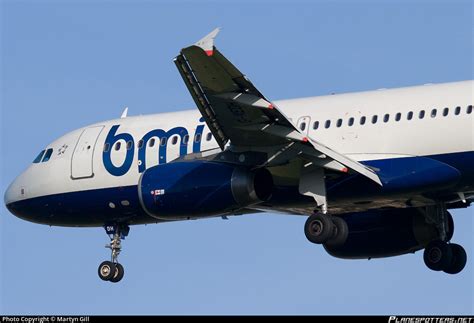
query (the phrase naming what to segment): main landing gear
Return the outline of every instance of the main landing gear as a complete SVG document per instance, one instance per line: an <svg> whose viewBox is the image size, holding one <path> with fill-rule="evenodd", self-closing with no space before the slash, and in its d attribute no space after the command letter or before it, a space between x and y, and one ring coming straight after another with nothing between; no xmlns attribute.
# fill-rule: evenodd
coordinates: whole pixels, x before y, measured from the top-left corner
<svg viewBox="0 0 474 323"><path fill-rule="evenodd" d="M454 222L450 213L445 208L434 207L426 211L428 219L436 225L440 234L440 239L431 241L425 248L423 258L426 266L430 269L436 271L442 271L449 274L457 274L463 270L467 261L467 254L463 247L454 243L449 243L453 236L454 230Z"/></svg>
<svg viewBox="0 0 474 323"><path fill-rule="evenodd" d="M466 264L467 260L467 255L463 247L457 244L451 243L447 243L443 241L439 240L435 240L430 242L425 249L423 257L426 265L429 269L436 271L443 271L450 274L456 274L462 271Z"/></svg>
<svg viewBox="0 0 474 323"><path fill-rule="evenodd" d="M304 227L304 231L306 236L309 241L318 244L325 244L333 246L340 246L346 242L348 235L348 226L345 220L339 217L334 216L330 216L327 214L320 213L315 211L307 220Z"/></svg>
<svg viewBox="0 0 474 323"><path fill-rule="evenodd" d="M105 226L106 233L108 234L111 240L110 244L109 244L104 247L111 249L111 261L105 261L100 264L98 270L98 274L101 279L105 281L109 281L115 283L119 282L123 278L124 274L124 268L118 261L118 256L121 251L121 240L127 236L129 232L129 226L122 224L117 224L109 226Z"/></svg>

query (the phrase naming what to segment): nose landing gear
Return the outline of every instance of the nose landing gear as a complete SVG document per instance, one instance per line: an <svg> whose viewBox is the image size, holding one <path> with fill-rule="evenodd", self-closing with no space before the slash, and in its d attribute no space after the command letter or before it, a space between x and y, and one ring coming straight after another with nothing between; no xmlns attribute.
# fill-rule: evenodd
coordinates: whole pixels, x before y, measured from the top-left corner
<svg viewBox="0 0 474 323"><path fill-rule="evenodd" d="M105 281L109 281L115 283L119 282L123 278L124 274L124 268L118 261L118 257L121 251L121 240L127 236L129 232L129 226L125 224L116 224L114 225L106 226L104 227L111 240L110 244L106 245L105 247L111 249L111 261L105 261L100 264L98 270L98 274L101 279Z"/></svg>

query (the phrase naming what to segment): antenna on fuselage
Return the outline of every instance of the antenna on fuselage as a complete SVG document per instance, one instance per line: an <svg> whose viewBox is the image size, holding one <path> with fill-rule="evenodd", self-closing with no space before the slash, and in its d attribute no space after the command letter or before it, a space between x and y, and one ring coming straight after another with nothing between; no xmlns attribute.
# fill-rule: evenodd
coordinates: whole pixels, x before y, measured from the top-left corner
<svg viewBox="0 0 474 323"><path fill-rule="evenodd" d="M120 118L126 118L128 113L128 107L125 107L122 113Z"/></svg>

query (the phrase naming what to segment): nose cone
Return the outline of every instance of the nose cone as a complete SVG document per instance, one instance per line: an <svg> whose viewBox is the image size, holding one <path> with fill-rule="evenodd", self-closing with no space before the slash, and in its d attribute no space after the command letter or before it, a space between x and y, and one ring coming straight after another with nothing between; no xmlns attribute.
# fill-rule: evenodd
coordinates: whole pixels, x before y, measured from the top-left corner
<svg viewBox="0 0 474 323"><path fill-rule="evenodd" d="M9 186L5 192L4 197L4 202L7 207L19 199L18 185L16 184L16 180L14 180Z"/></svg>
<svg viewBox="0 0 474 323"><path fill-rule="evenodd" d="M28 168L25 172L20 175L11 183L7 189L4 194L4 202L7 208L12 214L21 219L33 222L37 222L37 215L38 205L31 205L31 201L28 197L26 185L28 182L30 172Z"/></svg>
<svg viewBox="0 0 474 323"><path fill-rule="evenodd" d="M27 185L32 182L30 167L14 179L7 189L4 194L4 202L8 210L14 215L22 219L31 221L30 217L32 216L31 211L26 208L29 204L28 193L27 188L31 188L31 184Z"/></svg>
<svg viewBox="0 0 474 323"><path fill-rule="evenodd" d="M13 214L17 216L18 216L14 206L16 202L18 202L22 197L22 192L24 195L24 189L20 187L19 182L17 177L11 184L10 184L4 194L4 202L8 210Z"/></svg>

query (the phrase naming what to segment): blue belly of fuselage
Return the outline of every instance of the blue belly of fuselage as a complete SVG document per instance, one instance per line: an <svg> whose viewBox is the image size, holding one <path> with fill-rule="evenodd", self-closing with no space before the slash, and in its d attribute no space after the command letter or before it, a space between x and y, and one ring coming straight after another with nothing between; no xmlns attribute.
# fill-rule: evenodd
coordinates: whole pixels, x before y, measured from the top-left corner
<svg viewBox="0 0 474 323"><path fill-rule="evenodd" d="M429 198L442 198L454 195L458 192L474 192L474 152L467 152L437 155L426 157L411 157L368 161L362 162L378 171L384 185L380 186L361 176L349 174L327 182L327 191L330 207L337 208L339 204L345 204L349 201L356 204L365 201L385 200L392 195L400 199L409 199L419 195ZM146 214L141 206L139 199L137 185L122 187L106 188L57 194L26 199L7 204L8 209L14 214L23 219L42 224L66 226L99 226L119 222L134 224L156 223L158 220ZM315 204L311 198L299 194L297 186L276 186L271 200L265 203L266 208L274 207L279 209Z"/></svg>

